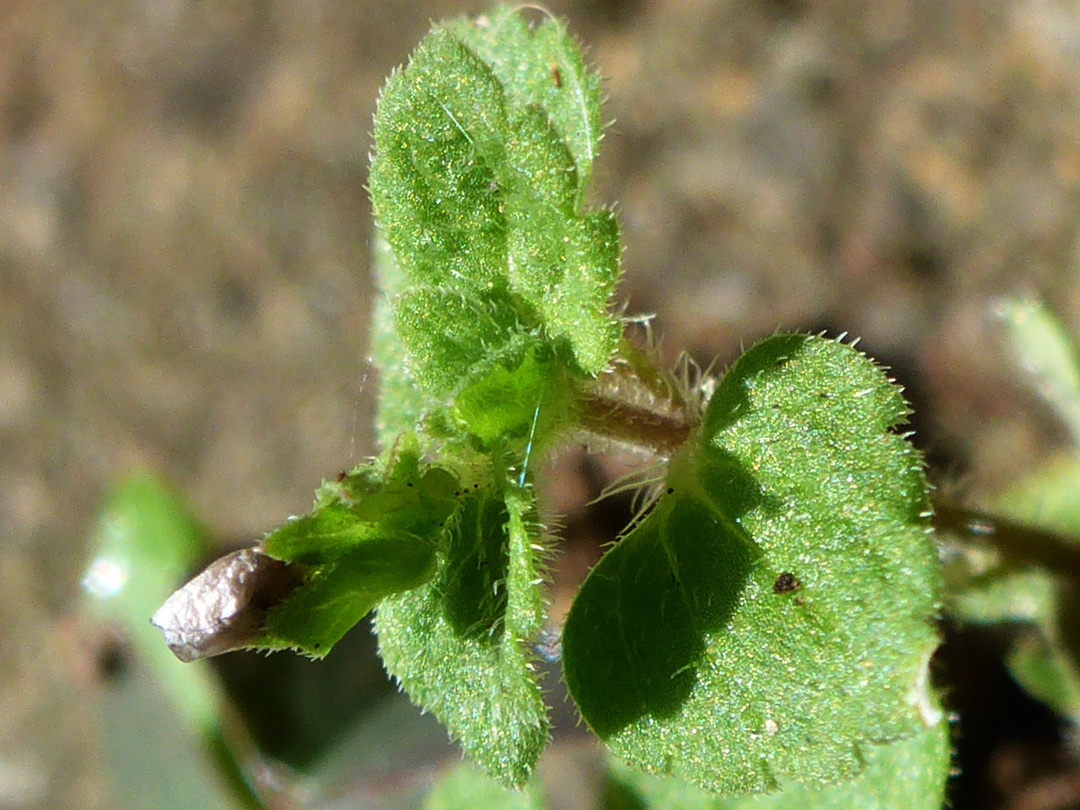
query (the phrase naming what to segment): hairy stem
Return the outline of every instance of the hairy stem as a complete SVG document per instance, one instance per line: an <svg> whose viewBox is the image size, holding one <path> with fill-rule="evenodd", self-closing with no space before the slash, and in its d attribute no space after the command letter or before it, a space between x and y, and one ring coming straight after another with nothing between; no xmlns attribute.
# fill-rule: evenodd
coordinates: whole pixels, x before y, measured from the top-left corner
<svg viewBox="0 0 1080 810"><path fill-rule="evenodd" d="M599 438L647 451L659 456L668 457L688 440L693 426L686 418L657 412L645 407L636 406L612 397L593 396L583 402L580 412L581 426L589 433Z"/></svg>
<svg viewBox="0 0 1080 810"><path fill-rule="evenodd" d="M610 371L587 383L578 385L579 416L581 427L591 436L666 458L686 442L698 422L698 417L688 405L684 393L671 377L659 369L641 352L630 346L624 341Z"/></svg>

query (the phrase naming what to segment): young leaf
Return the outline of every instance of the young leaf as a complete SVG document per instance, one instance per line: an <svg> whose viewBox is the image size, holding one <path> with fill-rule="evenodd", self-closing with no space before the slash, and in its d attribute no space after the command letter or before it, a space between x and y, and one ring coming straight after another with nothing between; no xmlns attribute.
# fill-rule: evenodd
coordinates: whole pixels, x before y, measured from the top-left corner
<svg viewBox="0 0 1080 810"><path fill-rule="evenodd" d="M465 751L490 775L510 786L524 785L548 736L546 710L526 642L538 634L543 618L539 563L528 524L531 497L509 484L505 492L483 487L466 494L448 545L439 560L437 574L426 586L385 600L377 610L375 624L385 667L398 679L414 701L433 713L458 738Z"/></svg>
<svg viewBox="0 0 1080 810"><path fill-rule="evenodd" d="M407 365L407 348L395 329L392 302L406 286L406 281L388 245L376 229L373 245L374 276L378 279L379 291L373 303L371 334L372 362L379 375L379 393L374 424L377 447L384 449L391 447L399 435L416 430L425 414L438 400L433 401L417 383Z"/></svg>
<svg viewBox="0 0 1080 810"><path fill-rule="evenodd" d="M558 24L548 22L534 31L509 10L502 9L471 24L463 21L435 30L416 49L408 66L390 78L381 96L376 121L371 190L380 231L393 254L393 263L381 262L380 288L388 298L400 343L377 341L380 367L403 361L406 375L429 394L428 403L455 395L470 383L516 365L543 343L575 374L594 375L607 365L619 333L618 321L606 309L618 275L619 245L615 220L609 212L583 211L584 187L599 134L598 80L582 68L580 53Z"/></svg>
<svg viewBox="0 0 1080 810"><path fill-rule="evenodd" d="M896 430L908 411L899 391L872 362L849 346L816 337L782 335L758 343L730 369L708 405L701 433L670 462L666 492L652 511L592 570L570 611L562 638L566 684L586 721L620 758L653 773L678 773L710 791L728 793L767 791L793 779L818 784L849 778L860 769L865 745L907 737L936 722L940 714L927 683L927 662L939 640L933 624L941 589L935 548L929 535L927 489L919 454Z"/></svg>
<svg viewBox="0 0 1080 810"><path fill-rule="evenodd" d="M421 585L434 575L435 553L451 517L461 506L458 477L446 469L422 465L415 435L405 433L383 457L321 486L312 513L289 521L268 535L260 546L225 555L168 598L151 621L164 632L168 645L181 660L189 661L238 649L296 649L314 657L324 657L343 635L385 597Z"/></svg>
<svg viewBox="0 0 1080 810"><path fill-rule="evenodd" d="M421 465L415 437L407 433L381 458L321 487L312 513L288 522L265 538L262 546L267 555L300 567L303 573L302 583L269 609L256 646L268 649L294 648L316 657L323 657L342 636L386 596L418 587L434 575L436 549L442 539L448 519L462 506L456 492L461 483L446 469Z"/></svg>
<svg viewBox="0 0 1080 810"><path fill-rule="evenodd" d="M911 737L891 743L867 748L865 767L857 777L841 784L818 787L794 783L784 785L777 793L761 796L717 797L678 779L649 776L626 766L616 760L612 761L613 790L622 795L623 801L619 806L637 807L641 810L777 810L894 810L939 810L944 804L945 790L950 768L949 728L943 720Z"/></svg>
<svg viewBox="0 0 1080 810"><path fill-rule="evenodd" d="M534 28L527 22L519 7L504 6L496 8L472 21L461 19L449 24L448 28L491 68L501 83L513 106L519 108L533 106L544 110L554 129L573 157L579 189L583 189L589 178L601 135L600 104L600 77L585 68L580 50L560 20L550 17Z"/></svg>
<svg viewBox="0 0 1080 810"><path fill-rule="evenodd" d="M1017 297L1000 300L998 307L998 314L1004 326L1008 349L1016 365L1026 376L1027 380L1047 402L1071 432L1074 444L1080 444L1080 358L1065 326L1038 299Z"/></svg>

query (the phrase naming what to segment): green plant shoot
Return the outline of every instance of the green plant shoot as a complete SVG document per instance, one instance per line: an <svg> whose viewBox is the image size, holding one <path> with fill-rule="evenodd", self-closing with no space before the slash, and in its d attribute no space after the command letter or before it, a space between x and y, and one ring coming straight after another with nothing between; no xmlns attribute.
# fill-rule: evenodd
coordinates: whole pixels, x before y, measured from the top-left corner
<svg viewBox="0 0 1080 810"><path fill-rule="evenodd" d="M646 772L681 775L711 793L749 793L851 781L867 762L890 761L877 747L934 734L934 744L906 747L904 756L920 758L938 796L947 758L937 700L927 680L941 591L921 457L900 431L907 409L897 386L851 345L805 335L778 335L751 348L718 383L687 391L628 345L612 307L621 249L615 216L587 204L587 185L601 138L600 84L561 22L499 7L482 16L437 25L388 81L378 101L370 184L377 226L373 350L382 377L377 418L381 457L322 485L312 511L269 533L256 550L268 580L244 591L230 615L217 612L187 627L181 616L237 585L220 574L205 578L156 621L192 657L226 648L293 649L319 658L372 608L383 662L416 703L438 716L480 769L508 787L527 785L550 731L532 647L545 619L545 579L554 541L540 524L532 485L540 456L573 433L637 443L667 463L664 492L589 575L565 622L564 676L582 717L620 759Z"/></svg>

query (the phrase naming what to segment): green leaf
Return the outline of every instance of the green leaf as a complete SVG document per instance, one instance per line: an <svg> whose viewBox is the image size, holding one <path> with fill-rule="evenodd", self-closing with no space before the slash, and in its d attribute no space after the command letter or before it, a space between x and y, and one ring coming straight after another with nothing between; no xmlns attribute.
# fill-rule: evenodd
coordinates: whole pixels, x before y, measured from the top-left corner
<svg viewBox="0 0 1080 810"><path fill-rule="evenodd" d="M569 390L562 368L543 345L537 343L517 364L496 366L489 374L463 389L455 399L451 411L453 421L466 429L485 446L496 447L507 442L518 444L536 435L549 436L555 432L557 426L569 420L570 401Z"/></svg>
<svg viewBox="0 0 1080 810"><path fill-rule="evenodd" d="M919 454L896 430L908 411L899 391L874 364L849 346L815 337L782 334L759 343L732 366L708 405L702 430L670 463L666 491L652 511L591 571L568 616L562 641L566 684L586 721L619 757L648 772L680 774L708 790L725 793L766 791L794 778L811 783L837 782L858 773L866 745L907 737L936 722L940 714L927 683L927 661L939 642L933 623L942 590L936 551L929 535L927 489Z"/></svg>
<svg viewBox="0 0 1080 810"><path fill-rule="evenodd" d="M885 745L867 747L864 770L852 780L838 785L815 787L794 783L786 785L776 793L764 796L717 797L677 779L649 776L613 760L611 792L620 794L622 801L617 805L660 810L838 810L937 810L944 806L945 790L950 768L949 734L947 723L940 722L908 738Z"/></svg>
<svg viewBox="0 0 1080 810"><path fill-rule="evenodd" d="M1076 725L1080 723L1080 671L1068 648L1055 637L1049 637L1044 633L1033 630L1020 635L1010 648L1006 656L1006 665L1017 682L1033 696Z"/></svg>
<svg viewBox="0 0 1080 810"><path fill-rule="evenodd" d="M374 423L377 445L383 449L389 448L402 433L414 431L421 422L425 412L433 407L433 402L417 383L407 364L408 351L395 327L392 302L406 286L406 281L389 247L377 228L373 244L374 273L379 283L373 304L371 334L372 362L379 375L379 393Z"/></svg>
<svg viewBox="0 0 1080 810"><path fill-rule="evenodd" d="M1056 573L1030 566L1018 569L1009 567L981 544L960 541L960 560L978 576L954 594L949 608L961 619L975 623L1021 622L1025 624L1006 655L1006 663L1015 680L1037 698L1075 724L1080 723L1080 671L1075 654L1075 623L1072 616L1073 588ZM998 306L1014 362L1072 433L1074 443L1080 436L1080 366L1075 345L1062 324L1039 301L1023 298L1004 299ZM1074 541L1080 537L1080 463L1074 446L1070 452L1063 452L986 503L993 513Z"/></svg>
<svg viewBox="0 0 1080 810"><path fill-rule="evenodd" d="M474 293L488 289L506 272L505 219L501 213L495 169L502 161L507 130L502 88L490 69L449 33L436 28L417 48L405 70L391 75L380 97L374 124L376 151L372 161L370 187L379 225L408 283Z"/></svg>
<svg viewBox="0 0 1080 810"><path fill-rule="evenodd" d="M410 413L425 413L472 382L519 363L539 343L548 343L562 363L579 375L594 375L606 367L619 335L619 321L606 309L618 276L620 250L617 225L611 213L584 211L584 189L599 136L599 79L584 70L579 51L558 23L548 22L534 30L507 8L471 23L461 21L435 30L417 47L407 68L392 75L379 99L370 187L380 231L394 257L379 263L379 286L383 294L376 354L396 391L409 379L425 390L425 398L409 397ZM400 343L387 337L387 305Z"/></svg>
<svg viewBox="0 0 1080 810"><path fill-rule="evenodd" d="M534 779L522 791L504 787L479 771L468 762L462 762L442 775L431 789L423 804L424 810L476 810L480 808L487 810L544 810L545 804L542 792Z"/></svg>
<svg viewBox="0 0 1080 810"><path fill-rule="evenodd" d="M386 596L414 588L429 580L434 572L434 549L428 545L396 539L376 540L363 544L361 549L317 569L306 576L305 581L291 595L268 612L263 632L254 647L261 649L295 649L317 658L325 656L344 635Z"/></svg>
<svg viewBox="0 0 1080 810"><path fill-rule="evenodd" d="M1045 399L1069 429L1075 443L1080 443L1080 363L1075 346L1063 324L1037 299L1016 297L1003 299L999 304L998 313L1006 328L1007 345L1017 366L1024 372L1033 386Z"/></svg>
<svg viewBox="0 0 1080 810"><path fill-rule="evenodd" d="M116 806L161 808L165 810L212 807L233 810L255 807L256 801L234 758L222 743L222 713L224 699L212 669L184 665L163 645L160 633L146 619L207 553L206 536L177 495L156 477L141 473L115 485L103 504L90 537L91 560L83 580L85 614L109 627L110 639L119 631L125 645L124 660L134 657L135 666L127 665L123 676L86 696L98 714L103 747L100 766L112 786Z"/></svg>
<svg viewBox="0 0 1080 810"><path fill-rule="evenodd" d="M267 556L298 566L301 582L270 608L255 647L266 649L295 648L315 657L324 657L342 636L386 596L418 587L434 575L436 550L452 515L461 508L459 479L446 469L422 465L414 435L406 434L380 459L321 486L313 513L289 521L265 538L262 545Z"/></svg>
<svg viewBox="0 0 1080 810"><path fill-rule="evenodd" d="M520 786L526 783L548 735L546 712L527 643L539 632L543 617L539 547L535 545L531 495L508 484L504 492L485 487L468 491L445 550L440 554L437 573L430 584L385 600L377 610L375 623L384 664L417 703L435 715L460 742L465 750L487 773L507 785Z"/></svg>
<svg viewBox="0 0 1080 810"><path fill-rule="evenodd" d="M124 628L187 722L204 730L216 728L219 694L207 671L183 666L161 642L161 633L146 620L206 553L205 537L182 502L160 481L146 474L129 478L116 486L103 505L91 538L92 558L83 582L94 612Z"/></svg>
<svg viewBox="0 0 1080 810"><path fill-rule="evenodd" d="M443 288L413 287L398 297L395 312L397 332L408 347L415 380L435 397L451 394L469 380L478 378L502 362L512 362L522 356L527 348L538 341L523 328L519 328L517 314L507 295L494 292L467 297L454 290Z"/></svg>
<svg viewBox="0 0 1080 810"><path fill-rule="evenodd" d="M585 68L580 49L559 19L548 16L539 26L531 27L521 12L520 7L504 6L496 8L472 21L462 19L450 24L449 29L489 66L501 83L513 106L519 108L533 106L544 110L558 136L573 156L579 189L588 182L601 135L599 76Z"/></svg>

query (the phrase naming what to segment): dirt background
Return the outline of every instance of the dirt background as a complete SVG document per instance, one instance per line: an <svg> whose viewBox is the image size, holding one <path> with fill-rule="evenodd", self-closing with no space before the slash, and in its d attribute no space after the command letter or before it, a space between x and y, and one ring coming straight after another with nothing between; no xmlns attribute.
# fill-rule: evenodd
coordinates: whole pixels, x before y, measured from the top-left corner
<svg viewBox="0 0 1080 810"><path fill-rule="evenodd" d="M432 19L482 8L476 3L292 2L5 0L0 12L0 613L0 807L111 807L107 782L97 767L95 725L60 634L78 598L88 527L109 484L135 469L152 469L170 479L221 543L243 541L307 507L317 482L371 453L371 390L365 340L372 290L369 275L370 207L364 190L373 104L384 76L409 53ZM1002 356L993 303L1004 293L1036 292L1080 335L1080 9L1065 0L722 1L553 2L606 78L608 130L597 173L595 200L617 201L626 248L620 297L632 312L651 312L670 359L683 347L701 362L733 360L741 346L780 327L860 334L865 350L893 367L916 404L917 441L928 450L937 479L973 498L1006 485L1062 444L1065 434ZM999 784L993 802L1015 794Z"/></svg>

